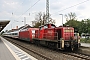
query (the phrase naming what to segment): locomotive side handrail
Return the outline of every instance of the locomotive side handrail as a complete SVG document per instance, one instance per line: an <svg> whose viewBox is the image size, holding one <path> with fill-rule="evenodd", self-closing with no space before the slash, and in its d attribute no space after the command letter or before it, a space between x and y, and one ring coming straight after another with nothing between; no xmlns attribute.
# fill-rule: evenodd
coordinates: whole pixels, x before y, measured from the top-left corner
<svg viewBox="0 0 90 60"><path fill-rule="evenodd" d="M42 39L47 39L54 40L58 40L58 33L57 32L53 32L51 33L43 33L43 35ZM39 36L39 34L37 33L35 33L35 38L38 38Z"/></svg>
<svg viewBox="0 0 90 60"><path fill-rule="evenodd" d="M52 32L50 33L44 33L43 35L43 39L47 39L54 40L58 40L58 33L56 32Z"/></svg>

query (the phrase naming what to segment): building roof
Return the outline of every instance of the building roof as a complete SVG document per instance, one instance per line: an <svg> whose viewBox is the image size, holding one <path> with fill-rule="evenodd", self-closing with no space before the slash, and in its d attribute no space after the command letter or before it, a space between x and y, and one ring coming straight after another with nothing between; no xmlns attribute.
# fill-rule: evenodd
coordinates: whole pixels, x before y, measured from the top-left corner
<svg viewBox="0 0 90 60"><path fill-rule="evenodd" d="M0 20L0 32L3 30L10 21L8 20Z"/></svg>
<svg viewBox="0 0 90 60"><path fill-rule="evenodd" d="M17 31L29 28L33 28L29 25L27 24L23 26L21 26L21 27L17 29L13 29L8 31L9 32Z"/></svg>
<svg viewBox="0 0 90 60"><path fill-rule="evenodd" d="M20 29L23 30L21 29L31 28L31 26L27 24L19 28L20 31Z"/></svg>

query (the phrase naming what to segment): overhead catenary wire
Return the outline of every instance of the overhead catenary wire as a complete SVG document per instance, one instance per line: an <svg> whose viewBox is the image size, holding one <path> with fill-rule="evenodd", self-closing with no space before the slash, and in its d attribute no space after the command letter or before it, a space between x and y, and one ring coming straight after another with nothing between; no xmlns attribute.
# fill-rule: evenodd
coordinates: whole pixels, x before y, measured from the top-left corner
<svg viewBox="0 0 90 60"><path fill-rule="evenodd" d="M37 4L40 0L37 1L30 7L23 13L19 16L16 20L18 19L28 11Z"/></svg>
<svg viewBox="0 0 90 60"><path fill-rule="evenodd" d="M16 9L16 10L10 14L14 15L14 12L15 12L19 9ZM25 0L22 0L24 1L20 4L22 5L23 4ZM18 8L18 7L17 6L17 8Z"/></svg>
<svg viewBox="0 0 90 60"><path fill-rule="evenodd" d="M52 14L50 15L54 15L56 13L63 11L76 6L86 2L90 0L86 0L84 1L79 3L66 8L59 11ZM17 20L18 19L28 11L37 4L40 0L37 1L30 7L23 13L17 18L14 20ZM13 14L13 13L12 12L12 14ZM29 15L30 15L30 14L29 13Z"/></svg>
<svg viewBox="0 0 90 60"><path fill-rule="evenodd" d="M25 0L23 0L23 2L21 4L22 6ZM16 9L13 13L17 11L19 9ZM18 8L18 7L17 6L17 8Z"/></svg>
<svg viewBox="0 0 90 60"><path fill-rule="evenodd" d="M76 6L84 3L88 1L90 1L90 0L86 0L84 1L71 6L66 8L59 11L57 12L59 12L72 8ZM21 15L17 18L15 20L19 19L19 18L29 10L39 2L41 0L36 1L31 7L30 7ZM24 1L20 4L23 4L25 0L22 0ZM57 13L56 11L54 14ZM14 14L13 12L12 15ZM51 15L53 15L52 13ZM29 14L30 16L30 13Z"/></svg>
<svg viewBox="0 0 90 60"><path fill-rule="evenodd" d="M30 7L23 13L17 18L13 20L16 21L18 20L16 19L18 19L29 10L37 4L40 0L37 1ZM23 1L21 4L25 3L24 2L24 0ZM13 16L13 11L12 14ZM12 26L12 24L10 25ZM12 29L12 27L10 28Z"/></svg>
<svg viewBox="0 0 90 60"><path fill-rule="evenodd" d="M79 5L84 3L90 0L86 0L84 1L79 3L66 8L54 13L52 15L59 12L72 8Z"/></svg>

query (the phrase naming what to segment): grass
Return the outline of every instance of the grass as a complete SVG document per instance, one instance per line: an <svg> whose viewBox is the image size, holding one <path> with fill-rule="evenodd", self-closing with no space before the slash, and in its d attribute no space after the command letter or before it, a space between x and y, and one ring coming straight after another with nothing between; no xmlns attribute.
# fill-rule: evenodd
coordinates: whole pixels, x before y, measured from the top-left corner
<svg viewBox="0 0 90 60"><path fill-rule="evenodd" d="M81 38L80 41L82 43L90 43L90 38Z"/></svg>

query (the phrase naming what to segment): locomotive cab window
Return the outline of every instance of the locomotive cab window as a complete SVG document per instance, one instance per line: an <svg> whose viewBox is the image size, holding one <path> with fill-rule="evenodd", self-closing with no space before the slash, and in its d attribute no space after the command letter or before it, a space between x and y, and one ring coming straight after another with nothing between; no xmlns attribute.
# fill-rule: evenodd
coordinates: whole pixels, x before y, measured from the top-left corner
<svg viewBox="0 0 90 60"><path fill-rule="evenodd" d="M42 27L38 28L41 30L42 30Z"/></svg>
<svg viewBox="0 0 90 60"><path fill-rule="evenodd" d="M55 28L55 26L51 26L51 28Z"/></svg>
<svg viewBox="0 0 90 60"><path fill-rule="evenodd" d="M65 29L64 32L73 32L73 30L69 29Z"/></svg>
<svg viewBox="0 0 90 60"><path fill-rule="evenodd" d="M46 26L45 24L44 29L48 28L47 24Z"/></svg>
<svg viewBox="0 0 90 60"><path fill-rule="evenodd" d="M44 27L45 26L42 26L38 29L42 30Z"/></svg>
<svg viewBox="0 0 90 60"><path fill-rule="evenodd" d="M53 24L51 24L51 28L54 28L57 27Z"/></svg>

